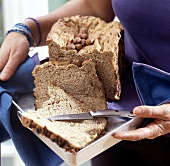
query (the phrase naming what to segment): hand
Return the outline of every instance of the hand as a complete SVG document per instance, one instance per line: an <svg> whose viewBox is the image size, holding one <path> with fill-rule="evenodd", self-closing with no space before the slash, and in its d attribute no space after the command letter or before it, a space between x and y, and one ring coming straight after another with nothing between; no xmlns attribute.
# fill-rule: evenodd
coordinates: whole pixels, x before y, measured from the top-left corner
<svg viewBox="0 0 170 166"><path fill-rule="evenodd" d="M164 105L156 106L141 106L134 108L133 112L135 116L145 118L153 118L153 121L146 126L142 128L139 128L135 130L131 131L125 131L127 132L121 131L116 133L112 136L115 138L123 140L129 140L134 141L141 140L146 138L149 139L153 139L162 135L164 135L168 133L170 133L170 104L162 104Z"/></svg>
<svg viewBox="0 0 170 166"><path fill-rule="evenodd" d="M0 50L0 69L1 73L0 76L0 80L5 81L11 78L19 64L21 63L27 58L29 50L29 44L26 37L23 35L19 33L11 32L13 33L8 34L8 35L5 39Z"/></svg>

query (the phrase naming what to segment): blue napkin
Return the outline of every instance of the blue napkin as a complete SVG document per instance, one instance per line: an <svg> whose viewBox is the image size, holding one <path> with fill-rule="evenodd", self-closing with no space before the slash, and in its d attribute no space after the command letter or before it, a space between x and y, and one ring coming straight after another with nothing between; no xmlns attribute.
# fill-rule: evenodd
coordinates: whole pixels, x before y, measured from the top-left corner
<svg viewBox="0 0 170 166"><path fill-rule="evenodd" d="M169 102L170 100L170 73L168 73L164 71L159 69L145 64L139 63L133 63L132 69L133 73L133 76L136 88L140 99L142 104L145 105L155 106L158 105Z"/></svg>
<svg viewBox="0 0 170 166"><path fill-rule="evenodd" d="M49 166L58 165L63 161L49 148L37 137L30 131L24 127L22 125L19 120L17 116L17 111L16 107L12 104L12 100L18 101L17 100L20 94L32 92L34 87L32 72L35 66L35 64L32 59L33 58L28 57L25 62L20 65L12 78L8 81L4 82L0 81L0 142L2 142L6 140L11 138L15 146L18 153L26 166Z"/></svg>
<svg viewBox="0 0 170 166"><path fill-rule="evenodd" d="M136 89L140 100L143 105L148 105L152 106L161 105L161 104L170 102L170 73L168 73L164 71L159 69L145 64L139 63L133 63L132 68L133 73L133 77ZM144 120L140 126L138 127L142 127L145 126L150 123L154 119L144 119ZM165 135L169 137L170 137L170 134Z"/></svg>

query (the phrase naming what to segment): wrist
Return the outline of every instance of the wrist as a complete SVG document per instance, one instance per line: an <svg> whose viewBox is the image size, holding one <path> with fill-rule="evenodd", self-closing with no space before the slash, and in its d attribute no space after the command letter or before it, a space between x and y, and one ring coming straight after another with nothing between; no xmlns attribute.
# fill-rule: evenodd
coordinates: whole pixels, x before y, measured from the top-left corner
<svg viewBox="0 0 170 166"><path fill-rule="evenodd" d="M33 34L29 27L25 24L21 23L18 23L16 24L10 29L6 32L6 36L8 36L8 34L12 32L19 33L23 35L27 38L28 44L29 42L30 47L35 46L35 42Z"/></svg>
<svg viewBox="0 0 170 166"><path fill-rule="evenodd" d="M39 46L41 44L42 40L42 35L40 23L38 22L39 21L33 18L29 17L25 19L23 23L27 25L29 27L33 34L36 45L37 46Z"/></svg>

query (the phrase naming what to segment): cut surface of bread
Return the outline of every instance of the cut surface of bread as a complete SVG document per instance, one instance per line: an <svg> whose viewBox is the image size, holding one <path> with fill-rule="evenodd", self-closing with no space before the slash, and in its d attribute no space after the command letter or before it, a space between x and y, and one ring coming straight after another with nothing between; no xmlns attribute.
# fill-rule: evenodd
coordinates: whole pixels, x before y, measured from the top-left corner
<svg viewBox="0 0 170 166"><path fill-rule="evenodd" d="M101 82L96 74L95 63L90 59L91 60L84 61L80 67L76 65L67 63L62 63L54 61L52 62L47 62L41 65L35 67L33 71L34 81L35 87L34 91L34 95L36 99L35 105L36 109L41 108L44 102L49 99L48 91L48 87L47 89L49 83L53 83L57 85L67 92L69 93L76 98L83 101L88 100L90 105L95 107L101 103L99 102L94 102L96 101L91 102L91 97L95 97L101 99L105 98L103 86ZM101 105L103 104L102 102Z"/></svg>
<svg viewBox="0 0 170 166"><path fill-rule="evenodd" d="M22 122L23 126L27 127L38 133L43 135L47 137L56 143L67 151L72 152L76 152L86 146L92 142L101 135L101 133L105 130L107 123L107 119L103 118L96 118L92 120L83 120L61 121L51 121L46 118L57 115L72 113L77 113L90 112L92 108L85 102L83 102L75 98L58 87L50 84L48 92L50 97L43 105L43 108L39 109L36 111L29 111L23 114L21 122ZM100 109L106 109L105 105ZM92 100L96 100L95 98Z"/></svg>
<svg viewBox="0 0 170 166"><path fill-rule="evenodd" d="M108 100L119 100L121 93L121 82L122 72L124 64L124 41L123 34L124 30L122 26L119 22L115 21L108 23L105 22L99 18L94 17L90 16L80 16L76 16L68 17L58 20L53 26L47 38L48 49L49 51L50 61L57 60L64 61L68 61L72 62L75 59L79 59L80 61L84 61L88 59L92 59L96 64L97 75L102 82L104 87L106 98Z"/></svg>
<svg viewBox="0 0 170 166"><path fill-rule="evenodd" d="M36 111L29 111L23 114L21 119L22 125L34 131L47 137L67 151L75 153L92 142L99 137L106 128L107 122L107 118L96 118L92 120L84 120L62 121L51 121L46 118L57 115L67 114L88 112L98 110L103 110L107 109L106 99L105 99L103 86L101 82L97 76L95 68L95 63L90 59L85 61L79 66L75 65L76 64L53 62L47 62L43 64L36 67L33 72L33 76L35 77L35 88L34 95L36 99Z"/></svg>

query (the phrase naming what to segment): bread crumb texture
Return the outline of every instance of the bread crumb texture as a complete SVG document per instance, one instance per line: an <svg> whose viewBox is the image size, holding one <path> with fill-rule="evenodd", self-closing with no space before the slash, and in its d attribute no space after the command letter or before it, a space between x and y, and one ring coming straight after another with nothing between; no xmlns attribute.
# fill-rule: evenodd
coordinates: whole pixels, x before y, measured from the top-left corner
<svg viewBox="0 0 170 166"><path fill-rule="evenodd" d="M37 66L34 70L33 74L35 78L35 85L36 85L34 93L37 102L36 105L37 107L35 112L30 110L22 115L21 121L24 126L34 131L47 137L57 144L61 147L70 152L75 153L95 140L100 136L105 129L107 124L107 118L96 118L92 120L84 120L62 121L51 121L46 118L57 115L88 112L99 109L102 110L107 108L106 100L104 94L104 90L101 82L96 75L95 64L92 60L88 60L83 62L81 67L76 66L78 65L73 64L54 62L47 62L42 65Z"/></svg>

